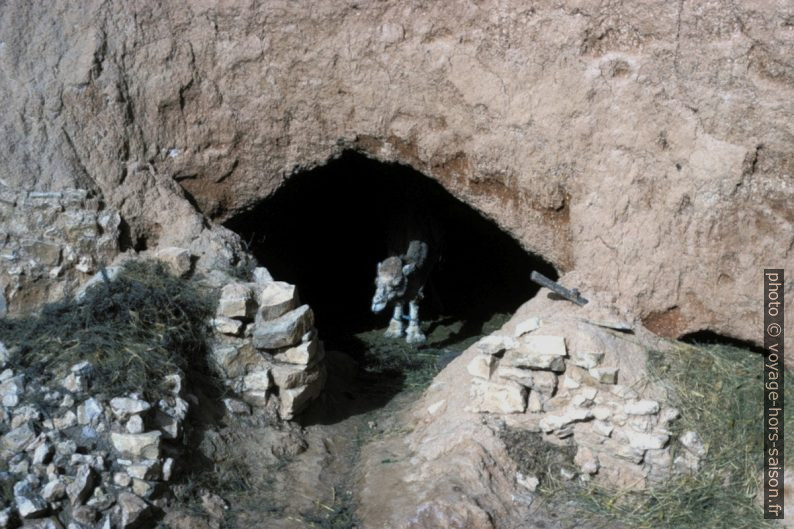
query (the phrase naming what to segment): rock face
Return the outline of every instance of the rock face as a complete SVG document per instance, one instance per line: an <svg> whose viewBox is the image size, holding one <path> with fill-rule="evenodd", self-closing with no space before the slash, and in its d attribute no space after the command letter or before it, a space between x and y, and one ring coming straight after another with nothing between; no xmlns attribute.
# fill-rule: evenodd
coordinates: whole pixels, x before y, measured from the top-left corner
<svg viewBox="0 0 794 529"><path fill-rule="evenodd" d="M489 217L562 271L578 270L581 288L612 293L618 305L632 308L652 330L669 337L703 329L754 341L760 335L759 286L762 266L791 267L794 236L791 123L794 106L794 65L790 56L793 6L771 3L733 5L648 0L626 3L539 2L429 3L416 1L337 3L302 1L283 4L178 4L144 1L120 11L103 3L13 0L4 4L0 33L2 78L0 128L9 148L0 159L3 255L0 285L11 310L24 310L41 300L63 261L78 270L91 268L113 244L65 252L69 236L56 231L44 236L46 222L27 203L39 193L84 190L102 212L121 214L119 249L183 246L206 262L230 257L241 245L229 232L203 221L191 202L212 220L222 221L270 194L292 173L319 165L347 148L383 160L410 164ZM28 255L34 255L41 278L26 296L19 289ZM29 234L10 227L23 217L34 222Z"/></svg>

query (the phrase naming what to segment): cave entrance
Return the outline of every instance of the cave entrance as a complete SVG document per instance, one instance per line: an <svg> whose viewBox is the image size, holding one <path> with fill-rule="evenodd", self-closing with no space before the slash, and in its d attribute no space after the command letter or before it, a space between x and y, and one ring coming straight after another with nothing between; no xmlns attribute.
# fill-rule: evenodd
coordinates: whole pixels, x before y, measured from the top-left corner
<svg viewBox="0 0 794 529"><path fill-rule="evenodd" d="M554 268L544 260L525 251L517 241L480 213L457 199L435 181L405 165L379 162L353 152L347 152L323 166L293 176L271 196L252 209L231 219L226 226L239 234L257 259L277 278L297 285L302 301L313 307L318 327L326 344L333 348L348 337L368 330L385 328L389 321L390 310L374 315L370 309L377 263L388 257L386 232L394 215L403 205L393 203L406 195L407 188L413 196L422 197L422 206L441 228L442 240L440 259L429 279L421 309L421 318L431 346L434 324L443 321L455 321L461 323L454 334L445 338L448 342L480 335L485 324L496 314L510 314L539 290L529 279L531 270L537 270L551 278L557 278Z"/></svg>
<svg viewBox="0 0 794 529"><path fill-rule="evenodd" d="M534 296L538 289L529 279L533 269L555 279L558 275L550 264L522 249L518 242L483 215L452 196L437 182L405 165L379 162L353 152L347 152L323 166L290 177L273 195L228 221L226 226L238 233L261 264L268 268L274 277L297 285L301 300L314 308L317 328L328 350L344 351L360 363L367 353L383 355L385 347L402 359L433 355L438 369L477 338L498 328L522 303ZM430 215L442 234L441 257L429 278L419 316L429 341L418 350L397 339L384 339L382 334L390 320L391 310L375 315L370 310L377 264L388 256L387 235L393 217L400 214L406 200L420 200L423 211ZM398 381L404 378L397 363L389 376Z"/></svg>

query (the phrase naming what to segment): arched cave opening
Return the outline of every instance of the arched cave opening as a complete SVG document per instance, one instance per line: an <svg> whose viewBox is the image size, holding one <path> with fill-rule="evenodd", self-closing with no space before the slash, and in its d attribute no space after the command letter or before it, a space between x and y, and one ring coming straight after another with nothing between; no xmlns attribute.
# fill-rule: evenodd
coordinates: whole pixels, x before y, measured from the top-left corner
<svg viewBox="0 0 794 529"><path fill-rule="evenodd" d="M378 162L355 152L347 152L324 166L295 175L271 196L252 209L231 219L226 226L239 234L259 261L278 279L297 284L303 302L310 304L315 312L317 326L327 344L332 348L342 339L367 330L385 328L389 320L388 311L374 315L370 309L377 263L388 257L387 232L395 216L399 218L405 204L398 203L407 196L422 200L422 208L440 226L441 238L440 258L429 279L421 309L421 318L431 337L434 321L461 321L455 337L464 338L481 334L485 323L495 314L511 313L536 293L538 288L529 278L533 269L553 278L558 277L554 268L541 258L524 250L517 241L480 213L457 199L435 181L405 165Z"/></svg>
<svg viewBox="0 0 794 529"><path fill-rule="evenodd" d="M314 308L316 325L328 351L342 351L364 366L382 388L385 380L394 387L385 401L403 388L411 368L426 371L441 368L477 338L498 328L521 304L534 296L539 288L529 279L532 269L556 279L555 268L541 258L525 251L518 242L494 223L447 192L439 183L405 165L379 162L353 152L347 152L323 166L291 176L280 189L248 211L231 218L225 225L239 234L262 265L266 266L275 278L296 284L302 301ZM376 264L388 256L387 233L406 213L406 207L429 217L441 234L440 258L429 279L419 315L428 341L417 350L402 340L382 337L390 320L391 310L374 315L370 308L375 288ZM432 356L433 366L393 362L396 358L408 363ZM367 398L373 408L380 399Z"/></svg>

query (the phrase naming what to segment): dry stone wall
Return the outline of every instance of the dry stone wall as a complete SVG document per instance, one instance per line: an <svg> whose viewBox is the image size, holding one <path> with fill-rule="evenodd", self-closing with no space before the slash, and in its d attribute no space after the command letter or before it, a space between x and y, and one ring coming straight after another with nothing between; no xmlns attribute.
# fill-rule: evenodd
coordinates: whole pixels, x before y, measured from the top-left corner
<svg viewBox="0 0 794 529"><path fill-rule="evenodd" d="M674 461L670 449L672 442L669 425L681 415L677 409L664 403L664 392L642 377L643 371L622 378L617 357L625 355L646 356L641 346L625 342L597 323L559 318L542 319L531 317L517 323L513 335L496 334L485 337L473 346L477 352L466 368L471 376L470 411L505 415L506 422L524 429L542 432L551 441L572 440L577 447L575 461L584 480L596 475L611 486L642 488L651 483L661 483L673 474L697 470L704 451L697 432L689 432L676 441L686 448ZM534 490L538 478L524 475L519 480ZM633 384L623 384L623 378L633 379Z"/></svg>
<svg viewBox="0 0 794 529"><path fill-rule="evenodd" d="M0 254L4 274L0 282L0 316L4 316L8 305L36 306L46 301L51 301L75 290L84 280L97 271L99 265L115 257L119 250L121 218L116 210L104 207L102 199L86 189L69 189L58 191L18 191L5 186L0 181Z"/></svg>
<svg viewBox="0 0 794 529"><path fill-rule="evenodd" d="M326 380L323 345L314 326L314 316L310 306L300 303L295 285L273 280L265 268L257 268L254 272L255 281L250 283L230 282L223 285L217 314L212 323L216 332L216 339L212 347L212 359L224 375L226 384L241 397L242 402L227 398L226 403L229 410L246 410L246 404L259 408L267 408L272 402L282 419L291 419L306 407L312 399L318 396Z"/></svg>

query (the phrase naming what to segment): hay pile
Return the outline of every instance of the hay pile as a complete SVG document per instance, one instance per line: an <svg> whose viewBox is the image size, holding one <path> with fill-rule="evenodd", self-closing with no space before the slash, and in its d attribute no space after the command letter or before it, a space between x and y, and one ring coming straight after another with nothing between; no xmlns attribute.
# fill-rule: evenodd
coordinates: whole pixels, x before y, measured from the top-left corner
<svg viewBox="0 0 794 529"><path fill-rule="evenodd" d="M191 365L206 366L206 340L209 331L207 321L214 314L215 303L211 295L201 291L193 281L180 279L170 274L163 264L155 262L129 262L112 281L102 281L88 289L80 301L69 299L43 307L39 313L28 317L0 320L0 339L10 351L10 366L46 383L58 380L67 374L71 366L83 361L89 361L93 365L92 390L114 395L140 391L144 397L152 397L160 392L163 375L179 371L186 372Z"/></svg>

